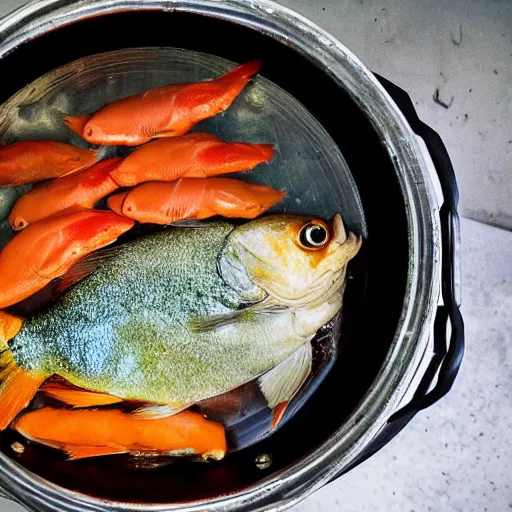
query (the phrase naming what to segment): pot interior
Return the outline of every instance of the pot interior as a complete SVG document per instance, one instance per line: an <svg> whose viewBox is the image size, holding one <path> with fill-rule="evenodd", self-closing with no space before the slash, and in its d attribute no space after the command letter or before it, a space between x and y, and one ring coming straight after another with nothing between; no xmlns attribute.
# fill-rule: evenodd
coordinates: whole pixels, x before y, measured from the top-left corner
<svg viewBox="0 0 512 512"><path fill-rule="evenodd" d="M354 179L354 198L359 195L366 223L352 211L352 228L367 235L361 252L352 263L344 301L342 330L338 340L338 358L319 387L299 411L273 435L243 450L230 454L221 462L207 464L180 463L149 471L128 467L115 457L106 457L69 463L55 450L32 444L18 457L10 447L19 438L11 430L0 437L0 448L31 471L63 487L104 499L143 503L171 503L211 498L240 491L292 465L327 441L342 425L368 391L382 364L395 334L401 312L407 275L408 237L403 196L390 159L376 133L355 104L329 77L325 71L283 44L256 31L235 24L193 14L142 11L101 16L64 27L26 43L0 61L0 103L7 101L12 95L45 73L80 58L109 51L129 48L172 47L202 52L240 63L256 58L263 59L262 75L286 91L309 111L333 139L343 158L339 171ZM260 453L272 454L272 464L266 469L259 469L254 461ZM327 197L317 202L328 212Z"/></svg>

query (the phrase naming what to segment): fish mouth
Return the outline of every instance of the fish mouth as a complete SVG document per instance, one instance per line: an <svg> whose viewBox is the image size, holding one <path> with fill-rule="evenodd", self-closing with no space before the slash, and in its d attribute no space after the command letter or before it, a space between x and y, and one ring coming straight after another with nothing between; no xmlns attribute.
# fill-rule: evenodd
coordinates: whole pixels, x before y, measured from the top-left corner
<svg viewBox="0 0 512 512"><path fill-rule="evenodd" d="M340 246L344 244L347 240L348 236L345 228L343 222L341 215L337 212L334 217L332 225L333 235L331 243Z"/></svg>
<svg viewBox="0 0 512 512"><path fill-rule="evenodd" d="M347 263L358 253L362 243L362 237L357 235L351 231L347 231L344 225L341 215L338 212L334 217L332 223L332 229L331 252L338 251L343 247L343 256Z"/></svg>

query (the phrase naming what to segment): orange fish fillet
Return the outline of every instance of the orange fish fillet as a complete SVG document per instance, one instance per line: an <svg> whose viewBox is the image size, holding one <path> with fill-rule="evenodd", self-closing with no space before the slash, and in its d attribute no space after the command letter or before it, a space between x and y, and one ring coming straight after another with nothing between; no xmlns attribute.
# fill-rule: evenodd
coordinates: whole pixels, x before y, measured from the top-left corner
<svg viewBox="0 0 512 512"><path fill-rule="evenodd" d="M97 152L84 149L71 145L48 141L26 141L0 147L0 187L12 187L67 175L87 168L94 164L98 158Z"/></svg>
<svg viewBox="0 0 512 512"><path fill-rule="evenodd" d="M255 218L282 199L286 194L266 186L246 183L238 180L223 178L211 178L203 179L183 178L173 183L159 182L144 183L129 191L112 196L108 201L108 205L113 211L143 223L167 224L186 219L203 219L217 215L234 218Z"/></svg>
<svg viewBox="0 0 512 512"><path fill-rule="evenodd" d="M204 133L193 133L180 137L155 141L135 150L110 174L119 186L131 186L148 181L173 181L181 177L200 178L248 170L263 162L269 161L273 157L274 149L272 145L264 144L231 143L223 141L212 135Z"/></svg>
<svg viewBox="0 0 512 512"><path fill-rule="evenodd" d="M121 162L120 157L99 162L90 168L78 173L49 182L38 185L31 191L17 201L9 217L9 222L13 230L20 230L40 220L71 207L80 206L87 208L93 207L95 203L118 188L117 184L111 179L110 174Z"/></svg>
<svg viewBox="0 0 512 512"><path fill-rule="evenodd" d="M102 455L135 452L155 452L163 454L188 450L205 458L221 459L227 451L227 446L224 428L221 424L207 420L200 414L188 411L160 419L141 419L117 410L65 410L46 407L23 415L14 425L15 429L29 439L56 448L66 451L71 459L77 459Z"/></svg>
<svg viewBox="0 0 512 512"><path fill-rule="evenodd" d="M62 275L75 263L88 254L113 242L121 235L133 227L134 221L111 212L85 209L70 209L42 220L30 226L12 239L0 253L0 309L16 303L28 297L41 289L53 279Z"/></svg>
<svg viewBox="0 0 512 512"><path fill-rule="evenodd" d="M173 137L187 133L196 123L226 110L245 87L253 75L257 73L261 66L261 61L252 61L236 68L217 79L197 83L170 85L153 89L121 99L107 105L92 115L84 116L66 116L65 121L69 128L75 131L90 143L105 145L126 145L131 146L143 144L154 138Z"/></svg>

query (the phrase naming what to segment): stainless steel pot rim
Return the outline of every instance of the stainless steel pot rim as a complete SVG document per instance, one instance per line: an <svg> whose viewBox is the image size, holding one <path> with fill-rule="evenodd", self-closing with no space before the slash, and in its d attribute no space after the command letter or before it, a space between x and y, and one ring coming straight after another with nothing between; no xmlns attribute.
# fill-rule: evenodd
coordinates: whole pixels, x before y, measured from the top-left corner
<svg viewBox="0 0 512 512"><path fill-rule="evenodd" d="M439 300L440 284L440 241L438 209L425 161L414 134L402 114L370 71L336 39L300 15L269 0L81 0L35 0L0 21L0 59L28 40L76 21L103 14L143 9L187 12L211 16L255 29L289 46L319 65L339 86L347 91L372 123L392 159L406 204L410 247L407 289L400 322L386 360L366 397L342 428L314 452L293 466L239 493L189 504L137 504L107 501L83 495L55 485L28 471L0 453L0 485L8 495L27 507L36 510L169 510L205 511L210 510L281 510L292 505L326 483L343 468L354 461L394 411L410 386L427 346L434 310Z"/></svg>

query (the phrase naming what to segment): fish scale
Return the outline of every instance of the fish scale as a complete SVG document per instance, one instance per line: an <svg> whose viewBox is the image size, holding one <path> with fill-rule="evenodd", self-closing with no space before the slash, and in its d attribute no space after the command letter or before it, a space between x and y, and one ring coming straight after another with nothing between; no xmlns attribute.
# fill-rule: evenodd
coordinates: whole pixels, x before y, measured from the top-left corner
<svg viewBox="0 0 512 512"><path fill-rule="evenodd" d="M201 229L172 229L125 244L115 255L101 262L97 271L70 290L54 307L28 321L11 344L11 349L18 365L27 370L36 370L51 374L56 371L76 385L124 397L160 402L192 402L224 391L255 377L281 360L293 347L275 351L275 330L290 329L290 318L273 314L266 324L250 319L220 330L192 334L186 326L192 316L200 317L234 312L243 304L243 298L223 281L217 271L217 259L227 236L235 227L227 223L213 223Z"/></svg>

